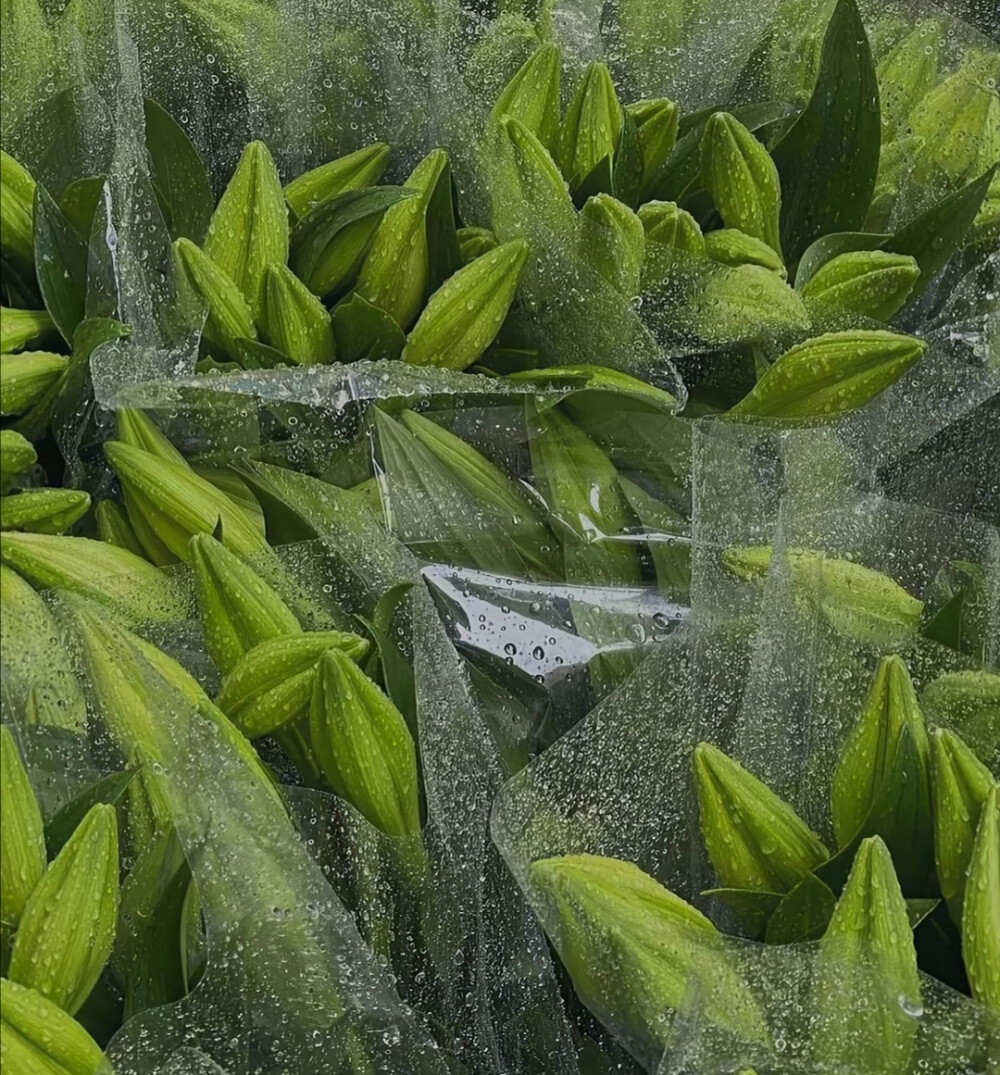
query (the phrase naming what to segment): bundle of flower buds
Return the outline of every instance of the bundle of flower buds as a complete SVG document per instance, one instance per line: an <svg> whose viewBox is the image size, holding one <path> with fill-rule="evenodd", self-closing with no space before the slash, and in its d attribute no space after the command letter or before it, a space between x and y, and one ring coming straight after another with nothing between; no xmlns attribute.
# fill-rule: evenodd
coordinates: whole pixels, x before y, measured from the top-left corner
<svg viewBox="0 0 1000 1075"><path fill-rule="evenodd" d="M1000 1054L1000 287L1000 50L936 8L914 19L853 0L783 0L774 14L701 0L618 0L583 13L545 4L374 3L351 15L320 2L3 0L3 108L11 124L0 151L0 1057L12 1075L376 1075L592 1075L615 1071L990 1075ZM771 721L769 663L803 720L786 734L800 771L786 788L755 775L753 720ZM587 771L587 747L630 708L647 741L623 740L621 766ZM690 814L690 833L657 843L657 817L634 816L669 783ZM647 686L672 637L688 647L670 670L689 692L669 705ZM884 505L921 510L922 531L883 530L870 521ZM191 55L204 56L203 100L186 100ZM401 130L427 101L439 107L422 134ZM649 771L665 742L685 775ZM298 55L295 34L331 22ZM859 682L868 692L860 712L842 701Z"/></svg>

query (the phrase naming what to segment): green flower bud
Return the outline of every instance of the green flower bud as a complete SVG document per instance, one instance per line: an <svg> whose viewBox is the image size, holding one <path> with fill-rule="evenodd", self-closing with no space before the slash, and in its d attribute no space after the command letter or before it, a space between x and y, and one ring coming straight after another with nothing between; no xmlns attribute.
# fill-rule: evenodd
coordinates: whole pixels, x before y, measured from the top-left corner
<svg viewBox="0 0 1000 1075"><path fill-rule="evenodd" d="M651 201L639 207L638 216L643 225L647 242L654 242L695 255L705 255L705 239L698 224L690 214L680 208L673 202Z"/></svg>
<svg viewBox="0 0 1000 1075"><path fill-rule="evenodd" d="M16 530L47 534L60 534L66 531L86 513L90 506L90 498L87 493L72 489L47 488L30 490L0 499L0 530Z"/></svg>
<svg viewBox="0 0 1000 1075"><path fill-rule="evenodd" d="M329 649L320 659L313 682L309 716L310 741L315 759L331 787L381 831L394 836L406 836L420 832L419 786L414 742L402 714L384 694L341 649Z"/></svg>
<svg viewBox="0 0 1000 1075"><path fill-rule="evenodd" d="M783 279L787 279L787 272L781 259L771 246L761 240L754 238L735 228L725 228L707 233L704 238L706 255L715 262L733 266L748 264L756 265L774 271Z"/></svg>
<svg viewBox="0 0 1000 1075"><path fill-rule="evenodd" d="M261 292L260 319L262 330L269 343L298 364L315 364L332 362L335 357L334 335L329 313L317 297L284 265L272 264L265 270Z"/></svg>
<svg viewBox="0 0 1000 1075"><path fill-rule="evenodd" d="M467 226L457 230L457 236L463 264L467 264L473 260L495 249L498 245L498 241L494 233L488 229L472 226Z"/></svg>
<svg viewBox="0 0 1000 1075"><path fill-rule="evenodd" d="M91 808L40 880L27 901L14 942L8 976L14 982L35 989L72 1016L77 1011L92 991L110 954L115 934L119 898L118 865L118 837L115 807L99 803Z"/></svg>
<svg viewBox="0 0 1000 1075"><path fill-rule="evenodd" d="M921 703L926 712L933 715L936 721L952 728L983 758L993 759L994 766L1000 768L1000 675L984 670L975 669L943 674L931 682L923 691Z"/></svg>
<svg viewBox="0 0 1000 1075"><path fill-rule="evenodd" d="M212 533L221 521L224 544L239 556L247 558L270 551L264 536L231 499L187 466L168 461L148 451L117 441L109 441L104 446L105 454L130 500L149 527L172 554L183 560L189 557L189 540L195 533Z"/></svg>
<svg viewBox="0 0 1000 1075"><path fill-rule="evenodd" d="M153 454L164 460L182 465L187 465L184 456L162 432L144 411L130 408L123 408L115 412L117 439L123 443Z"/></svg>
<svg viewBox="0 0 1000 1075"><path fill-rule="evenodd" d="M284 189L285 198L297 217L302 218L318 204L344 192L357 190L377 184L387 166L390 153L389 145L378 142L343 156L304 173L288 183Z"/></svg>
<svg viewBox="0 0 1000 1075"><path fill-rule="evenodd" d="M716 112L706 123L701 144L701 168L703 182L727 227L737 229L768 244L780 255L779 225L781 204L781 192L777 169L763 145L738 121L728 113Z"/></svg>
<svg viewBox="0 0 1000 1075"><path fill-rule="evenodd" d="M543 146L552 153L558 141L560 122L560 84L561 60L558 45L549 43L540 46L512 77L499 96L491 112L492 118L498 120L505 116L513 117L535 136Z"/></svg>
<svg viewBox="0 0 1000 1075"><path fill-rule="evenodd" d="M54 331L54 325L47 311L34 311L10 308L0 306L0 353L13 353L21 350L27 345L52 335Z"/></svg>
<svg viewBox="0 0 1000 1075"><path fill-rule="evenodd" d="M562 136L559 148L559 165L571 191L577 191L599 164L614 157L617 150L623 121L623 111L616 94L610 73L606 65L600 62L592 62L586 69L578 85L562 125Z"/></svg>
<svg viewBox="0 0 1000 1075"><path fill-rule="evenodd" d="M506 185L513 185L517 202L533 208L539 221L559 236L572 236L575 226L575 210L565 181L549 152L532 132L514 117L504 116L493 131L497 141L496 147L490 147L489 158L502 168L504 183L498 196L507 201Z"/></svg>
<svg viewBox="0 0 1000 1075"><path fill-rule="evenodd" d="M723 886L777 893L786 893L829 857L827 850L819 839L783 800L735 761L708 743L700 743L694 752L693 763L702 834L708 854Z"/></svg>
<svg viewBox="0 0 1000 1075"><path fill-rule="evenodd" d="M671 1037L669 1010L680 1006L690 990L699 988L706 1017L717 1026L756 1040L764 1033L756 1006L746 987L728 961L715 927L705 916L629 862L586 854L575 854L533 862L528 877L533 888L553 917L552 938L582 1001L603 1020L619 1029L656 1063Z"/></svg>
<svg viewBox="0 0 1000 1075"><path fill-rule="evenodd" d="M853 313L887 322L902 307L920 275L920 270L913 257L880 251L856 251L838 255L820 267L799 290L803 298L819 301Z"/></svg>
<svg viewBox="0 0 1000 1075"><path fill-rule="evenodd" d="M579 219L579 244L581 260L593 266L601 276L627 298L638 296L641 288L641 273L645 252L645 237L643 223L633 211L609 194L601 193L590 197L581 209Z"/></svg>
<svg viewBox="0 0 1000 1075"><path fill-rule="evenodd" d="M263 642L285 635L302 633L297 618L268 584L248 566L208 533L192 536L190 558L194 571L196 593L208 651L221 674L228 675L247 652Z"/></svg>
<svg viewBox="0 0 1000 1075"><path fill-rule="evenodd" d="M524 240L518 239L503 244L459 269L433 294L408 337L402 356L403 361L415 365L429 365L461 371L473 364L495 338L513 301L521 271L527 258L528 246Z"/></svg>
<svg viewBox="0 0 1000 1075"><path fill-rule="evenodd" d="M0 842L0 920L15 927L20 920L28 899L40 880L46 868L46 855L43 820L27 774L23 766L10 728L4 724L0 729Z"/></svg>
<svg viewBox="0 0 1000 1075"><path fill-rule="evenodd" d="M917 962L907 910L888 849L877 836L861 842L850 875L820 945L813 993L819 1016L813 1042L813 1060L819 1069L834 1071L846 1064L876 1075L905 1075L908 1070L918 1023L905 1009L922 1007Z"/></svg>
<svg viewBox="0 0 1000 1075"><path fill-rule="evenodd" d="M0 246L22 270L34 270L33 209L35 183L31 176L13 157L0 150Z"/></svg>
<svg viewBox="0 0 1000 1075"><path fill-rule="evenodd" d="M0 354L0 415L18 415L27 411L44 396L65 373L69 361L66 356L42 351L31 351L15 354Z"/></svg>
<svg viewBox="0 0 1000 1075"><path fill-rule="evenodd" d="M285 635L260 643L243 656L224 679L216 704L250 739L269 733L308 713L317 663L329 649L337 648L353 659L359 659L367 653L369 646L366 640L354 634L337 630Z"/></svg>
<svg viewBox="0 0 1000 1075"><path fill-rule="evenodd" d="M140 557L145 555L127 516L120 506L114 500L102 500L95 506L95 517L99 539L110 544L127 550Z"/></svg>
<svg viewBox="0 0 1000 1075"><path fill-rule="evenodd" d="M991 772L957 736L946 729L938 728L931 734L931 782L937 874L941 893L956 924L960 924L967 870L983 805L994 782Z"/></svg>
<svg viewBox="0 0 1000 1075"><path fill-rule="evenodd" d="M426 219L427 211L438 183L450 173L447 153L437 148L426 156L411 173L404 186L416 192L415 196L401 200L386 211L360 271L357 288L361 296L387 312L404 329L412 324L424 303L430 274Z"/></svg>
<svg viewBox="0 0 1000 1075"><path fill-rule="evenodd" d="M927 344L916 338L881 330L852 330L826 333L795 346L778 358L746 397L728 412L730 416L815 420L834 418L860 408L898 380L923 354Z"/></svg>
<svg viewBox="0 0 1000 1075"><path fill-rule="evenodd" d="M643 170L638 201L641 205L655 198L661 175L676 143L679 123L679 109L674 102L664 99L645 99L626 106L625 111L636 125L643 163Z"/></svg>
<svg viewBox="0 0 1000 1075"><path fill-rule="evenodd" d="M289 252L289 224L284 195L272 157L263 142L255 141L245 147L235 171L212 216L204 245L204 252L239 288L251 311L256 310L264 271L271 263L286 264Z"/></svg>
<svg viewBox="0 0 1000 1075"><path fill-rule="evenodd" d="M1 430L0 435L0 491L5 492L16 476L31 467L37 460L36 452L30 442L21 434L13 430Z"/></svg>
<svg viewBox="0 0 1000 1075"><path fill-rule="evenodd" d="M182 237L175 241L173 247L175 264L178 272L194 294L208 306L208 313L203 330L203 338L210 347L225 356L238 360L239 352L236 341L243 338L256 339L257 335L252 312L239 287L220 267L190 240Z"/></svg>
<svg viewBox="0 0 1000 1075"><path fill-rule="evenodd" d="M133 621L184 619L185 607L174 581L168 578L146 561L124 549L96 540L81 537L5 532L0 535L0 559L22 575L38 589L57 588L73 592L116 610Z"/></svg>
<svg viewBox="0 0 1000 1075"><path fill-rule="evenodd" d="M0 1062L5 1070L20 1075L111 1075L111 1069L102 1050L78 1022L39 992L4 978L0 980Z"/></svg>
<svg viewBox="0 0 1000 1075"><path fill-rule="evenodd" d="M974 998L989 1007L1000 1012L1000 785L994 782L983 804L969 865L962 914L962 946L963 958Z"/></svg>
<svg viewBox="0 0 1000 1075"><path fill-rule="evenodd" d="M860 641L879 646L894 644L914 633L919 626L923 605L891 578L852 561L834 558L816 550L788 549L785 558L799 592L813 604L835 630ZM721 559L728 570L745 580L761 577L768 571L774 554L770 545L725 549Z"/></svg>

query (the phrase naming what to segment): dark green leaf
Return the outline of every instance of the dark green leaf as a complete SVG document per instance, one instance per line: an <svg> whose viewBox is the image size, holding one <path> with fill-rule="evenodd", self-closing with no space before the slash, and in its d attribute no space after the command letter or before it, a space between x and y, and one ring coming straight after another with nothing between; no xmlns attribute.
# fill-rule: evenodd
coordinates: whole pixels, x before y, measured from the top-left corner
<svg viewBox="0 0 1000 1075"><path fill-rule="evenodd" d="M94 217L104 188L105 178L98 176L92 176L75 181L66 188L60 200L60 208L65 217L85 241L89 241Z"/></svg>
<svg viewBox="0 0 1000 1075"><path fill-rule="evenodd" d="M825 931L836 905L836 897L827 884L811 873L784 896L768 922L765 937L766 943L783 944L799 943L819 939Z"/></svg>
<svg viewBox="0 0 1000 1075"><path fill-rule="evenodd" d="M112 773L87 787L67 803L46 822L44 831L47 855L50 860L56 856L87 813L94 805L103 804L116 805L138 771L135 767L120 772Z"/></svg>
<svg viewBox="0 0 1000 1075"><path fill-rule="evenodd" d="M631 208L637 207L643 179L644 159L636 122L630 113L626 110L622 112L624 119L619 138L619 143L613 164L612 191L615 197Z"/></svg>
<svg viewBox="0 0 1000 1075"><path fill-rule="evenodd" d="M432 293L462 266L462 257L458 242L455 210L456 198L450 161L443 168L427 203L426 218L426 230L429 268L427 296Z"/></svg>
<svg viewBox="0 0 1000 1075"><path fill-rule="evenodd" d="M825 264L840 254L858 251L870 251L879 249L889 236L881 233L861 232L835 232L822 236L816 240L805 250L799 262L795 278L795 288L800 289Z"/></svg>
<svg viewBox="0 0 1000 1075"><path fill-rule="evenodd" d="M908 918L911 928L915 930L926 918L934 912L941 902L939 898L924 898L922 899L909 899L905 901L907 910Z"/></svg>
<svg viewBox="0 0 1000 1075"><path fill-rule="evenodd" d="M185 237L200 245L205 237L214 206L214 200L205 168L197 151L184 131L170 115L155 101L148 99L144 103L146 144L151 166L151 180L164 212L172 238Z"/></svg>
<svg viewBox="0 0 1000 1075"><path fill-rule="evenodd" d="M959 190L932 206L888 239L882 248L890 252L909 255L915 258L922 273L909 297L910 303L919 296L960 246L983 202L998 165L994 165L989 171Z"/></svg>
<svg viewBox="0 0 1000 1075"><path fill-rule="evenodd" d="M403 715L415 740L418 735L413 666L400 650L399 634L391 629L413 584L409 582L403 582L392 587L384 593L377 603L371 621L359 617L368 629L377 645L383 683L387 694Z"/></svg>
<svg viewBox="0 0 1000 1075"><path fill-rule="evenodd" d="M241 365L245 369L250 370L273 369L294 365L291 359L279 350L264 344L257 340L240 338L235 341Z"/></svg>
<svg viewBox="0 0 1000 1075"><path fill-rule="evenodd" d="M406 341L405 333L391 316L356 293L352 293L349 297L338 304L331 313L338 361L349 362L365 359L374 361L399 359Z"/></svg>
<svg viewBox="0 0 1000 1075"><path fill-rule="evenodd" d="M839 0L825 35L817 82L809 104L771 153L780 175L782 194L781 236L786 262L794 264L813 240L826 233L859 230L865 222L878 170L881 137L878 86L871 51L855 0Z"/></svg>
<svg viewBox="0 0 1000 1075"><path fill-rule="evenodd" d="M952 561L938 574L925 597L922 633L926 637L952 649L973 654L982 649L983 640L975 616L977 603L988 605L988 599L982 600L985 595L985 575L980 565L963 561Z"/></svg>
<svg viewBox="0 0 1000 1075"><path fill-rule="evenodd" d="M84 316L87 284L87 245L41 184L36 184L34 204L34 242L36 271L42 297L47 310L67 343L71 344L76 327Z"/></svg>
<svg viewBox="0 0 1000 1075"><path fill-rule="evenodd" d="M612 193L613 187L612 158L609 154L601 160L581 182L579 186L573 193L574 204L579 208L592 196L599 193Z"/></svg>
<svg viewBox="0 0 1000 1075"><path fill-rule="evenodd" d="M738 917L751 937L755 939L762 935L770 918L782 900L782 894L748 889L716 888L703 891L702 896L715 896L722 900Z"/></svg>

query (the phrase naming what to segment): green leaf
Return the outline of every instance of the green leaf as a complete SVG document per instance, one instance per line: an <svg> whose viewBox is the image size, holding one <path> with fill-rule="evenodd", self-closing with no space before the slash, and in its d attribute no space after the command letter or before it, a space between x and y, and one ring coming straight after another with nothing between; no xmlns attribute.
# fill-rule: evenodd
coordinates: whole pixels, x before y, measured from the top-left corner
<svg viewBox="0 0 1000 1075"><path fill-rule="evenodd" d="M825 932L836 905L836 897L827 884L811 873L789 891L781 900L768 922L765 937L766 943L789 944L818 940Z"/></svg>
<svg viewBox="0 0 1000 1075"><path fill-rule="evenodd" d="M60 199L60 209L66 218L84 240L89 240L94 217L104 188L105 179L99 175L76 180L67 186Z"/></svg>
<svg viewBox="0 0 1000 1075"><path fill-rule="evenodd" d="M427 296L431 294L463 265L463 261L458 241L456 222L457 193L452 173L450 161L446 161L428 201L426 213L426 228L428 259L428 277Z"/></svg>
<svg viewBox="0 0 1000 1075"><path fill-rule="evenodd" d="M255 340L244 338L238 338L235 343L240 363L244 369L251 370L272 369L295 365L292 359L279 350Z"/></svg>
<svg viewBox="0 0 1000 1075"><path fill-rule="evenodd" d="M43 300L50 315L67 343L72 343L74 331L84 316L87 284L87 245L40 183L35 187L34 210L34 244L36 272Z"/></svg>
<svg viewBox="0 0 1000 1075"><path fill-rule="evenodd" d="M413 666L400 649L396 635L392 630L392 625L412 586L413 582L402 582L388 589L377 602L371 621L358 616L368 629L376 643L382 675L382 681L387 695L403 715L412 736L417 740L418 734Z"/></svg>
<svg viewBox="0 0 1000 1075"><path fill-rule="evenodd" d="M151 165L151 178L172 238L185 237L200 245L206 234L215 204L205 167L197 151L184 131L162 106L148 98L144 103L146 145Z"/></svg>
<svg viewBox="0 0 1000 1075"><path fill-rule="evenodd" d="M100 803L116 805L138 772L139 768L133 767L106 776L85 788L56 812L45 824L45 840L47 855L50 861L56 856L93 806Z"/></svg>
<svg viewBox="0 0 1000 1075"><path fill-rule="evenodd" d="M643 150L636 121L628 111L624 110L619 142L613 164L611 193L630 208L635 208L638 203L644 177L644 161Z"/></svg>
<svg viewBox="0 0 1000 1075"><path fill-rule="evenodd" d="M973 652L981 648L974 620L974 605L986 587L985 573L979 565L962 561L953 561L938 575L925 602L922 632L924 636L950 648L963 652Z"/></svg>
<svg viewBox="0 0 1000 1075"><path fill-rule="evenodd" d="M780 893L776 893L756 890L719 887L705 890L701 894L705 896L714 896L720 899L737 915L752 938L757 939L762 935L772 914L785 897Z"/></svg>
<svg viewBox="0 0 1000 1075"><path fill-rule="evenodd" d="M881 233L863 232L834 232L822 236L809 245L800 259L795 277L795 288L800 289L824 264L843 253L881 249L890 236Z"/></svg>
<svg viewBox="0 0 1000 1075"><path fill-rule="evenodd" d="M881 248L888 251L913 256L922 273L909 297L910 303L921 294L960 246L986 197L991 183L1000 165L994 165L991 169L959 190L932 206L889 238Z"/></svg>
<svg viewBox="0 0 1000 1075"><path fill-rule="evenodd" d="M839 0L826 32L817 82L808 105L771 153L780 175L783 202L781 222L782 244L789 264L794 264L808 246L822 234L861 229L875 188L881 141L878 87L871 51L855 0Z"/></svg>
<svg viewBox="0 0 1000 1075"><path fill-rule="evenodd" d="M332 312L332 321L337 353L339 361L348 363L364 359L373 361L398 359L406 343L406 337L401 328L388 313L371 303L355 292L336 306Z"/></svg>

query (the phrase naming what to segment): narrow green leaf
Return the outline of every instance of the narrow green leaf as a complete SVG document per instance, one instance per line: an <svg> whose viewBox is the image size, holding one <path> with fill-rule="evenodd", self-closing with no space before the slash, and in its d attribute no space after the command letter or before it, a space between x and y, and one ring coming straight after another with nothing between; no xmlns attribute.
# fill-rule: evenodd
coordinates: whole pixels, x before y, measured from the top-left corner
<svg viewBox="0 0 1000 1075"><path fill-rule="evenodd" d="M198 244L204 240L212 215L214 200L205 167L197 151L185 132L163 107L150 98L144 104L146 146L151 165L151 178L162 207L166 210L168 229L173 240L183 236Z"/></svg>
<svg viewBox="0 0 1000 1075"><path fill-rule="evenodd" d="M782 898L768 922L765 937L768 944L793 944L817 940L825 933L836 905L836 897L827 884L811 873L804 878Z"/></svg>
<svg viewBox="0 0 1000 1075"><path fill-rule="evenodd" d="M337 354L340 361L347 363L364 359L373 361L398 359L406 344L406 335L390 315L355 292L336 306L332 312L332 322Z"/></svg>
<svg viewBox="0 0 1000 1075"><path fill-rule="evenodd" d="M84 789L62 807L46 822L44 831L47 855L50 860L56 856L93 806L99 803L116 805L138 772L138 768L133 767L107 775Z"/></svg>
<svg viewBox="0 0 1000 1075"><path fill-rule="evenodd" d="M35 263L39 285L46 308L67 343L71 345L76 327L84 317L87 285L87 244L68 221L44 187L39 184L35 186L34 207L34 241Z"/></svg>

